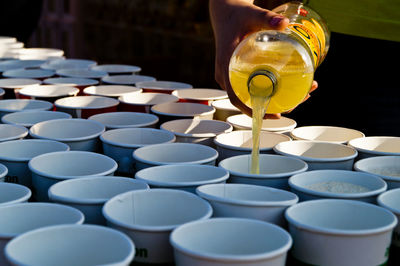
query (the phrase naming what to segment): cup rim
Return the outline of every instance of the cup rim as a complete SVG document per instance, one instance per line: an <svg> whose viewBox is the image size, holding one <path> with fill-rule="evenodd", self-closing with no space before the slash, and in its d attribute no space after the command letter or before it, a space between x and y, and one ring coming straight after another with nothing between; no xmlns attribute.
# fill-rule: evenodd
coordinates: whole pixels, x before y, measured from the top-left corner
<svg viewBox="0 0 400 266"><path fill-rule="evenodd" d="M85 110L92 110L106 108L114 107L118 105L119 101L115 99L109 97L101 96L97 96L91 95L93 96L73 96L65 97L58 99L54 102L54 106L57 108L71 109L74 110L80 109ZM102 103L102 105L96 106L76 106L66 105L62 103L66 101L69 99L73 100L80 99L91 99L100 99L106 101L108 101L108 103Z"/></svg>
<svg viewBox="0 0 400 266"><path fill-rule="evenodd" d="M202 164L210 162L216 160L218 157L218 152L214 149L208 146L202 144L188 143L184 143L173 142L169 143L155 144L141 147L137 149L133 152L133 158L137 161L145 163L151 165L161 165L180 164ZM206 158L197 160L195 161L181 162L168 162L154 161L143 158L138 155L139 152L145 149L151 149L156 146L154 145L170 145L179 146L198 147L203 149L207 149L215 154L210 157ZM192 146L195 145L197 146Z"/></svg>
<svg viewBox="0 0 400 266"><path fill-rule="evenodd" d="M152 167L142 169L135 173L135 178L143 181L150 185L167 188L182 188L187 187L198 186L211 183L216 183L226 181L229 177L229 172L225 169L210 165L198 164L172 164L168 165L160 165ZM161 181L150 179L152 180L142 177L141 175L146 172L161 170L168 168L181 168L179 167L198 168L201 172L201 168L205 168L214 169L221 172L224 172L224 174L216 178L199 181L185 182L184 183L180 182L173 182Z"/></svg>
<svg viewBox="0 0 400 266"><path fill-rule="evenodd" d="M400 137L388 136L365 136L367 137L353 139L348 142L348 146L349 146L355 149L360 153L364 153L374 155L376 156L381 155L400 155L400 152L391 152L379 151L368 149L366 149L361 147L357 147L354 142L356 142L360 140L377 139L399 139L400 142Z"/></svg>
<svg viewBox="0 0 400 266"><path fill-rule="evenodd" d="M98 81L94 79L84 78L79 78L61 77L57 77L55 78L48 78L43 81L44 84L52 85L56 85L75 86L93 86L99 84L99 82ZM72 82L75 81L77 82Z"/></svg>
<svg viewBox="0 0 400 266"><path fill-rule="evenodd" d="M200 186L196 188L196 194L205 199L225 204L229 204L241 206L260 207L275 207L279 206L284 207L290 206L297 203L299 200L298 196L294 193L281 189L271 187L256 185L248 184L232 183L224 184L221 183L217 184L208 184ZM239 187L244 187L253 188L266 191L279 193L281 194L285 194L292 197L291 199L287 199L278 201L256 200L247 200L241 199L239 200L234 198L222 197L214 195L207 193L202 190L211 187L226 187L224 186Z"/></svg>
<svg viewBox="0 0 400 266"><path fill-rule="evenodd" d="M112 174L117 170L118 166L117 162L113 159L105 155L93 152L81 151L59 151L55 152L52 152L39 155L33 158L28 162L28 166L29 170L35 174L36 174L45 178L60 180L76 178L85 177L97 176L102 175L108 175ZM70 176L72 175L56 175L47 173L37 169L34 166L35 161L40 160L46 157L51 156L54 154L66 154L64 153L75 154L89 154L87 155L93 156L104 159L109 160L113 165L110 169L97 173L86 175Z"/></svg>
<svg viewBox="0 0 400 266"><path fill-rule="evenodd" d="M322 170L315 170L296 174L290 177L288 181L288 184L291 188L306 194L313 195L320 197L326 198L349 199L357 199L380 195L382 193L387 190L387 184L381 178L371 174L347 170L335 169L324 169ZM309 175L319 174L320 173L337 173L343 176L363 176L363 178L368 178L373 179L381 183L380 187L366 192L350 193L344 193L326 192L313 190L303 186L296 184L296 180ZM319 181L331 181L326 179L322 179Z"/></svg>
<svg viewBox="0 0 400 266"><path fill-rule="evenodd" d="M222 148L229 150L247 151L251 151L253 149L250 147L244 147L231 145L221 142L220 139L229 134L239 134L242 132L247 132L251 133L251 130L234 130L234 131L223 133L216 136L213 141L217 147L219 146ZM261 131L260 134L265 134L282 137L288 141L292 141L290 137L286 135L281 133L265 131ZM273 150L273 146L269 147L260 147L259 150L262 151L271 151Z"/></svg>
<svg viewBox="0 0 400 266"><path fill-rule="evenodd" d="M385 198L392 194L400 193L400 188L396 188L394 189L388 190L382 193L377 197L377 201L378 205L387 209L393 213L398 216L400 216L400 208L394 208L386 203L385 200Z"/></svg>
<svg viewBox="0 0 400 266"><path fill-rule="evenodd" d="M339 130L347 133L351 132L359 135L359 137L354 137L357 138L365 137L364 133L358 130L350 128L335 126L334 126L312 125L314 126L303 126L295 128L290 132L290 136L295 140L305 140L316 141L325 142L338 143L345 144L352 139L340 140L333 141L327 140L323 140L311 139L300 136L298 134L299 131L310 129L320 129L335 130Z"/></svg>
<svg viewBox="0 0 400 266"><path fill-rule="evenodd" d="M172 95L174 95L181 99L191 100L206 101L206 100L211 101L219 100L228 98L226 91L218 89L206 88L187 88L185 89L179 89L172 91ZM198 96L190 94L190 92L203 92L209 96L202 95L204 96ZM188 95L185 95L185 92L188 92Z"/></svg>
<svg viewBox="0 0 400 266"><path fill-rule="evenodd" d="M154 125L159 121L159 118L155 115L147 113L133 112L109 112L105 113L102 113L91 116L87 119L96 121L103 124L106 128L114 129L121 128L128 128L145 127L149 126ZM109 116L118 115L118 114L136 116L149 118L149 122L138 124L124 125L110 124L106 124L99 121L94 118L96 118L105 116ZM150 120L151 117L152 120Z"/></svg>
<svg viewBox="0 0 400 266"><path fill-rule="evenodd" d="M382 207L373 204L355 200L343 199L318 199L316 200L308 201L304 201L297 204L291 206L286 209L285 213L285 217L288 222L294 226L303 230L316 233L320 233L328 235L358 236L376 234L380 233L385 232L394 228L397 223L397 219L393 213L386 209ZM371 208L379 209L380 211L385 213L391 217L392 221L388 224L382 227L373 229L354 229L348 230L342 229L326 228L321 226L309 225L298 221L292 217L291 213L294 209L303 207L304 205L315 204L328 204L331 202L339 202L348 204L357 205L367 206Z"/></svg>
<svg viewBox="0 0 400 266"><path fill-rule="evenodd" d="M35 124L29 129L29 135L33 137L33 138L42 139L46 139L63 142L65 141L70 142L74 142L87 140L99 137L104 131L105 133L105 126L97 121L79 118L62 118L60 119L55 119L43 121ZM98 126L100 130L96 133L80 137L74 137L64 138L45 136L40 135L32 131L36 128L34 127L39 127L44 124L55 123L59 122L60 121L65 121L75 123L75 122L80 123L89 123L96 124L96 126Z"/></svg>
<svg viewBox="0 0 400 266"><path fill-rule="evenodd" d="M3 202L0 203L0 206L6 206L18 203L26 202L32 195L32 191L27 187L23 185L15 183L13 183L1 182L1 186L4 186L12 188L10 189L16 188L20 191L23 191L24 193L25 194L15 199L9 201Z"/></svg>
<svg viewBox="0 0 400 266"><path fill-rule="evenodd" d="M10 121L9 118L12 117L29 113L46 114L54 114L52 113L64 115L66 116L64 118L69 119L73 117L69 114L64 112L57 111L43 110L30 110L32 111L18 112L14 112L6 114L1 118L2 123L7 124L18 125L22 126L27 127L27 128L32 126L37 123L21 123L13 121ZM63 118L58 118L58 119L62 119ZM52 120L54 119L49 119ZM48 120L43 120L46 121ZM44 121L39 121L42 122Z"/></svg>
<svg viewBox="0 0 400 266"><path fill-rule="evenodd" d="M50 110L53 106L53 104L47 101L42 100L24 99L5 99L0 101L3 102L9 103L16 102L33 102L42 104L42 106L32 109L12 109L5 107L0 106L0 111L7 112L22 112L38 110Z"/></svg>
<svg viewBox="0 0 400 266"><path fill-rule="evenodd" d="M171 143L175 141L176 139L175 135L170 132L164 130L152 128L146 128L136 127L134 128L124 128L112 129L104 131L99 137L100 139L103 143L119 147L128 148L137 148L145 146L152 145L153 144L144 144L140 143L134 144L120 142L106 138L107 135L111 135L116 132L141 132L139 131L146 132L155 132L163 134L171 138L167 141L161 143ZM157 144L159 143L154 143Z"/></svg>
<svg viewBox="0 0 400 266"><path fill-rule="evenodd" d="M145 182L133 179L120 176L89 176L87 177L75 178L63 180L54 184L49 187L48 192L49 199L53 201L64 203L69 203L81 205L101 205L108 201L108 200L112 198L77 198L70 196L60 195L54 192L57 187L61 187L65 184L72 183L89 180L95 180L99 179L104 180L118 180L122 181L123 180L127 182L138 184L142 183L147 185L147 188L140 188L143 189L149 189L149 186Z"/></svg>
<svg viewBox="0 0 400 266"><path fill-rule="evenodd" d="M17 140L12 140L5 142L1 142L0 144L0 148L4 145L11 145L14 143L23 143L21 142L30 143L41 143L39 142L46 143L53 143L60 146L65 146L63 147L67 150L64 151L69 151L70 147L66 144L62 142L48 139L21 139ZM10 155L4 156L3 157L0 153L0 160L2 160L12 162L27 162L33 158L34 157L19 157L19 158L8 156Z"/></svg>
<svg viewBox="0 0 400 266"><path fill-rule="evenodd" d="M85 218L83 213L79 210L76 208L66 205L57 203L47 202L19 202L21 203L5 205L0 206L0 210L3 209L21 208L33 206L39 206L46 207L51 206L56 208L63 209L67 210L72 213L75 213L78 219L73 223L76 224L83 224ZM15 234L11 233L1 233L1 238L14 238L31 231L33 230L29 230L28 232ZM43 227L38 227L41 228L45 228ZM32 229L35 230L37 229Z"/></svg>
<svg viewBox="0 0 400 266"><path fill-rule="evenodd" d="M196 117L200 116L200 117L209 115L213 114L217 111L214 107L198 103L177 102L165 102L167 103L162 103L154 105L151 108L151 112L155 113L157 115L161 115L173 117ZM187 114L181 113L169 113L162 111L156 109L160 107L161 106L165 106L168 105L189 105L198 106L204 109L209 109L208 111L204 110L204 112L199 112Z"/></svg>
<svg viewBox="0 0 400 266"><path fill-rule="evenodd" d="M207 119L199 119L193 118L195 119L180 119L167 121L160 125L160 129L170 132L171 132L175 135L181 137L202 138L206 137L211 138L213 138L221 134L225 133L232 132L233 128L232 125L226 122L217 120ZM170 129L174 128L174 125L181 123L189 122L191 121L201 123L217 124L224 125L228 127L222 131L218 132L200 133L186 133L178 131L172 130ZM169 128L165 127L169 125L173 127Z"/></svg>
<svg viewBox="0 0 400 266"><path fill-rule="evenodd" d="M355 159L358 155L358 151L354 148L350 146L342 144L326 142L316 141L301 140L297 140L295 141L287 141L279 143L273 147L273 150L278 154L290 157L293 157L298 158L307 162L338 162L350 160ZM339 148L339 145L344 148L353 151L353 154L351 155L339 157L322 158L318 158L300 155L297 155L280 150L280 146L285 145L285 143L290 143L310 143L318 145L325 145L338 146Z"/></svg>
<svg viewBox="0 0 400 266"><path fill-rule="evenodd" d="M386 175L375 173L372 172L367 170L360 167L360 164L365 163L372 162L378 160L383 160L398 159L400 162L400 156L390 155L386 155L388 156L378 156L370 157L358 160L354 165L353 168L357 171L375 175L380 177L385 180L387 180L393 182L400 182L400 181L399 177Z"/></svg>
<svg viewBox="0 0 400 266"><path fill-rule="evenodd" d="M295 174L304 172L308 169L308 165L307 162L297 158L286 156L274 154L260 154L259 157L272 158L272 157L287 160L296 161L304 165L303 166L303 167L297 170L289 172L285 172L273 174L254 174L235 171L228 169L223 166L225 160L225 164L227 160L236 160L242 158L250 158L251 156L250 154L247 154L243 155L239 155L227 158L219 162L219 167L221 167L227 170L228 170L231 175L243 177L247 178L260 179L286 178Z"/></svg>
<svg viewBox="0 0 400 266"><path fill-rule="evenodd" d="M82 227L91 228L94 230L99 230L111 232L116 235L118 235L119 239L123 240L127 245L129 252L125 259L120 260L112 263L124 265L127 264L133 260L135 253L135 246L132 240L128 236L121 232L115 229L104 226L97 225L93 224L60 224L56 225L52 225L38 228L19 235L12 239L6 246L4 250L5 255L8 260L16 264L20 264L20 262L12 257L9 253L10 245L8 244L12 241L22 241L19 240L44 231L53 230L59 230L57 229L65 230L66 228L77 227Z"/></svg>
<svg viewBox="0 0 400 266"><path fill-rule="evenodd" d="M259 220L247 218L227 217L220 217L218 218L214 218L203 220L198 220L189 222L182 225L173 230L169 237L171 245L176 249L185 254L191 257L196 257L202 259L210 259L219 261L230 262L248 262L252 261L263 260L276 257L281 255L289 250L293 242L292 238L289 233L280 227L274 224ZM261 224L280 231L282 235L284 235L288 242L283 246L273 251L258 254L244 255L221 255L209 253L201 252L197 252L184 247L181 245L174 239L176 232L191 226L203 223L209 223L216 221L229 221L258 224Z"/></svg>
<svg viewBox="0 0 400 266"><path fill-rule="evenodd" d="M120 227L125 228L130 230L150 232L160 232L171 231L175 228L181 224L167 225L155 225L157 226L150 225L128 224L120 221L109 215L107 211L108 206L114 201L118 200L118 198L124 197L130 194L145 193L156 193L163 192L179 194L184 194L189 197L191 197L197 200L206 207L207 211L200 217L196 219L200 220L209 219L213 213L211 205L205 200L192 193L186 191L174 189L166 188L152 188L154 189L142 190L135 190L126 192L115 196L107 201L104 205L102 209L102 213L106 220Z"/></svg>
<svg viewBox="0 0 400 266"><path fill-rule="evenodd" d="M0 163L0 178L1 178L5 177L8 173L8 169L4 164Z"/></svg>
<svg viewBox="0 0 400 266"><path fill-rule="evenodd" d="M19 133L11 136L5 137L0 138L2 142L14 140L24 138L29 134L29 130L25 127L21 125L9 124L0 124L0 129L1 127L8 128L6 127L11 128L19 129L20 131Z"/></svg>

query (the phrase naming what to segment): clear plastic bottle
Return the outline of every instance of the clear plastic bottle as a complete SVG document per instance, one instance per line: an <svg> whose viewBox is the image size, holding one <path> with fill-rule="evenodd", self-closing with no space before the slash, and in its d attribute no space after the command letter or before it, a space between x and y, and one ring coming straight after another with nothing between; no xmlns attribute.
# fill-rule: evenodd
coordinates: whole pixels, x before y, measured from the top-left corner
<svg viewBox="0 0 400 266"><path fill-rule="evenodd" d="M291 110L304 100L311 87L315 70L321 63L328 52L330 35L325 22L317 13L300 2L289 2L274 9L273 11L283 15L289 19L289 26L283 31L268 30L260 31L250 35L241 42L235 50L230 60L229 73L230 82L234 92L243 103L252 109L251 95L271 98L265 104L267 113L281 113Z"/></svg>

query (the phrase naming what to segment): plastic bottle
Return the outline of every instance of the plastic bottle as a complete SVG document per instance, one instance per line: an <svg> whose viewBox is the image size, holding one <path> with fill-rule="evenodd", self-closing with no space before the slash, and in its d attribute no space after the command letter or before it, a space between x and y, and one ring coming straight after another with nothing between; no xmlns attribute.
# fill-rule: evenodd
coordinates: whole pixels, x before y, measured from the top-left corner
<svg viewBox="0 0 400 266"><path fill-rule="evenodd" d="M254 33L250 35L241 42L235 50L230 60L229 73L230 82L234 92L243 103L252 109L251 96L271 97L266 113L281 113L292 109L302 102L307 95L311 87L315 70L321 63L328 52L330 35L325 22L317 13L300 2L290 2L273 9L274 12L284 15L290 21L288 26L284 31L267 30Z"/></svg>

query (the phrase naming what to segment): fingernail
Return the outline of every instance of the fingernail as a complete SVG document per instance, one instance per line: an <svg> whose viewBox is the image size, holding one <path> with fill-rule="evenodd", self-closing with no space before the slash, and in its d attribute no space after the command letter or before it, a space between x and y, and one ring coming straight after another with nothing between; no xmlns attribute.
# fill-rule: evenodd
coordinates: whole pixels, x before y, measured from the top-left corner
<svg viewBox="0 0 400 266"><path fill-rule="evenodd" d="M279 25L284 18L285 17L280 16L276 16L272 18L269 22L270 25L275 27Z"/></svg>

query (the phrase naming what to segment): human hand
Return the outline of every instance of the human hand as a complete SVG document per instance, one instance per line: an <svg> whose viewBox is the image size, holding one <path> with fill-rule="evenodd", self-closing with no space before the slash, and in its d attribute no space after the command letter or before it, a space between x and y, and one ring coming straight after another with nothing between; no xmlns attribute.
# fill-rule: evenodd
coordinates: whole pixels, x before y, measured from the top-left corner
<svg viewBox="0 0 400 266"><path fill-rule="evenodd" d="M210 0L209 4L211 21L213 28L216 48L215 69L215 79L220 86L227 91L229 97L231 102L244 113L250 116L252 115L252 110L239 100L231 87L229 79L229 62L233 52L236 47L247 35L260 30L282 30L287 27L289 20L283 16L269 10L258 7L253 4L253 0ZM279 118L281 114L266 114L264 118ZM312 90L316 88L316 82L314 82Z"/></svg>

